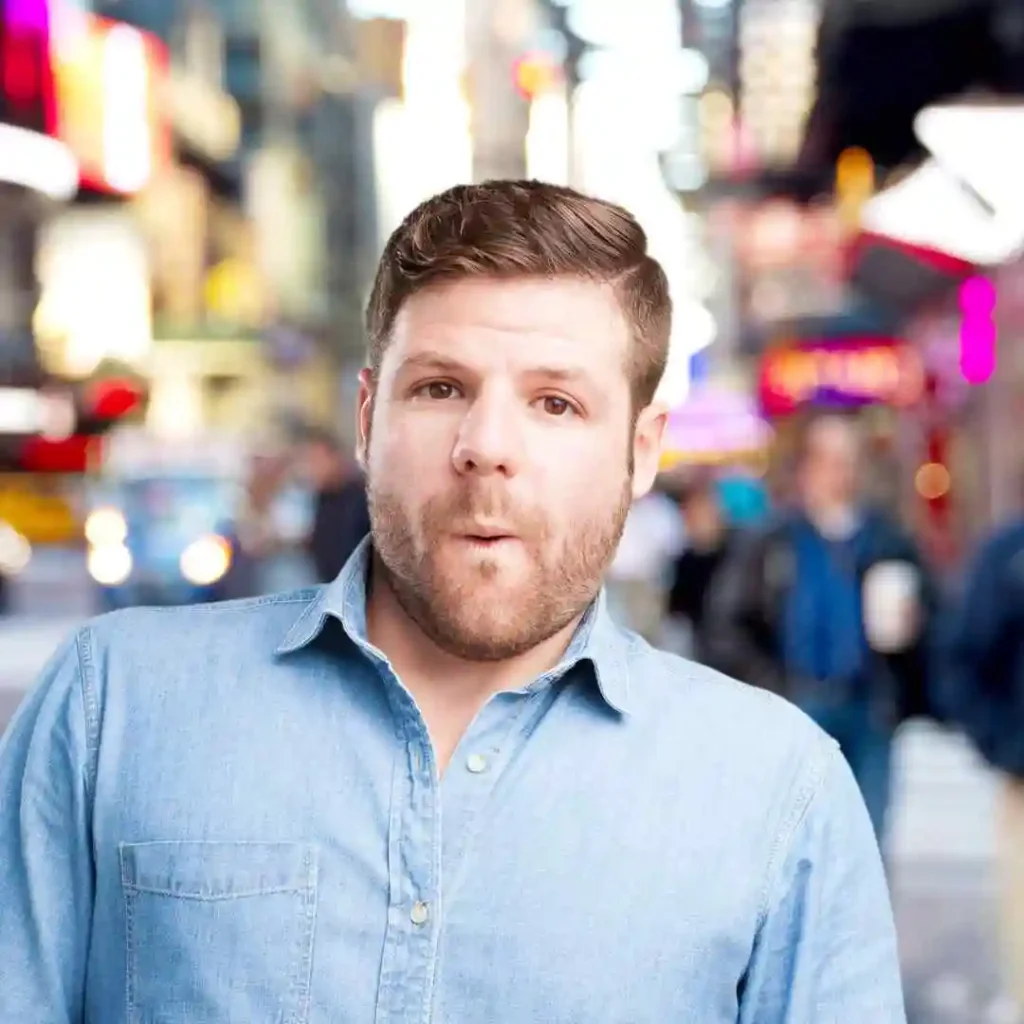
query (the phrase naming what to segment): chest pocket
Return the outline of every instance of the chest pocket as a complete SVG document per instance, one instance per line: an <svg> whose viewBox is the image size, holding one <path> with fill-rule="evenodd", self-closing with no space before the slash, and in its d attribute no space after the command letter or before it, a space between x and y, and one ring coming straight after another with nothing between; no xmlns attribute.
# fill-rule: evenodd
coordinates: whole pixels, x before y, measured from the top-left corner
<svg viewBox="0 0 1024 1024"><path fill-rule="evenodd" d="M300 843L155 842L120 845L121 878L126 911L128 1021L136 1024L307 1024L317 895L316 847Z"/></svg>

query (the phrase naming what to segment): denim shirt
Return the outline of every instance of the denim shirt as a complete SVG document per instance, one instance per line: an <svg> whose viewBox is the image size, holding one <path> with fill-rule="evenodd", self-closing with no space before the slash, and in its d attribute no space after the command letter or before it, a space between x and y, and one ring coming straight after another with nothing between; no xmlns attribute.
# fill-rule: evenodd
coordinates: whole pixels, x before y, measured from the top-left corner
<svg viewBox="0 0 1024 1024"><path fill-rule="evenodd" d="M588 613L561 665L523 690L496 694L473 722L441 779L423 720L411 695L365 635L365 543L334 584L322 589L214 606L118 612L86 626L58 652L0 744L0 1022L15 1024L427 1024L669 1024L863 1024L904 1022L893 921L879 852L861 798L837 747L794 707L653 648L610 622L602 598Z"/></svg>

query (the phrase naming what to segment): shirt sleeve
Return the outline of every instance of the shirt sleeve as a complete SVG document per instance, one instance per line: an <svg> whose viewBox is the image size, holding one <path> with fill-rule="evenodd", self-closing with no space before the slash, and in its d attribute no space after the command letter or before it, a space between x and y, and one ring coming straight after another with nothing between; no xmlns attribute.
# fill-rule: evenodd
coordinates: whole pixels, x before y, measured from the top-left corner
<svg viewBox="0 0 1024 1024"><path fill-rule="evenodd" d="M740 992L741 1024L906 1024L894 921L882 860L864 802L844 757L831 742L821 780L781 857L765 915Z"/></svg>
<svg viewBox="0 0 1024 1024"><path fill-rule="evenodd" d="M91 803L97 730L94 701L83 675L77 638L61 646L19 708L0 742L0 1011L0 1020L31 1024L79 1024L84 1018L84 985L93 903L94 875L91 848Z"/></svg>

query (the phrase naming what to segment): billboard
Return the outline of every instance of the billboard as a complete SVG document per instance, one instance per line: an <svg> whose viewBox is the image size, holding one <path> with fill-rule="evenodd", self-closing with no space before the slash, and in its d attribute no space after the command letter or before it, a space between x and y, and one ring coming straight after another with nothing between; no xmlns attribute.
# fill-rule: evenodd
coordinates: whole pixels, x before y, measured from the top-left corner
<svg viewBox="0 0 1024 1024"><path fill-rule="evenodd" d="M163 107L169 59L164 45L154 36L127 25L81 11L66 10L54 23L52 52L56 97L55 135L68 146L81 167L81 185L96 191L126 195L137 194L170 159L170 135Z"/></svg>
<svg viewBox="0 0 1024 1024"><path fill-rule="evenodd" d="M858 407L877 404L908 407L918 401L923 393L925 374L921 358L914 346L897 339L867 337L810 341L766 351L761 363L759 394L763 411L770 416L784 416L806 406Z"/></svg>

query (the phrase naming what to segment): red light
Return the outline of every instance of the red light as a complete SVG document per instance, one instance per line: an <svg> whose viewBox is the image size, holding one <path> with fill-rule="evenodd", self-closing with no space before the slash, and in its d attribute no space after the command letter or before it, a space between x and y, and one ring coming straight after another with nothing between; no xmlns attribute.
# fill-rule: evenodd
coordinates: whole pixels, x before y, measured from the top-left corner
<svg viewBox="0 0 1024 1024"><path fill-rule="evenodd" d="M48 441L41 438L33 438L25 442L21 447L19 465L22 471L44 473L83 473L87 471L90 459L91 439L83 436L74 436L62 441Z"/></svg>
<svg viewBox="0 0 1024 1024"><path fill-rule="evenodd" d="M138 409L143 400L142 390L131 382L117 379L100 382L94 387L88 397L88 406L92 414L99 419L119 419Z"/></svg>
<svg viewBox="0 0 1024 1024"><path fill-rule="evenodd" d="M26 105L38 100L41 95L41 69L37 54L30 42L21 40L11 40L4 53L3 68L3 86L8 99L20 105Z"/></svg>

